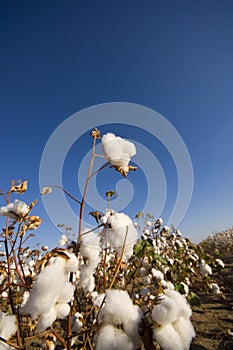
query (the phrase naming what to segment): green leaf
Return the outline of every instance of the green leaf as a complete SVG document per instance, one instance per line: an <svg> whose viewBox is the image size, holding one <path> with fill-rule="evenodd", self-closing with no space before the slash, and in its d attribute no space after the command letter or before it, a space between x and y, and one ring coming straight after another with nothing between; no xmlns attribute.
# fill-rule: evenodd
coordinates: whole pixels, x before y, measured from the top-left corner
<svg viewBox="0 0 233 350"><path fill-rule="evenodd" d="M191 306L200 306L201 304L199 296L195 293L194 292L190 292L187 298L188 301Z"/></svg>

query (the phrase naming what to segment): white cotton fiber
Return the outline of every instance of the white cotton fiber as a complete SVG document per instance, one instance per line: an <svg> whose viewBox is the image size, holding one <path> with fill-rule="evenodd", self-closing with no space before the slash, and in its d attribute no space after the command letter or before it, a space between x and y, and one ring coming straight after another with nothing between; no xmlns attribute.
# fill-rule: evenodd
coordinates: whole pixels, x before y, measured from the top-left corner
<svg viewBox="0 0 233 350"><path fill-rule="evenodd" d="M66 260L65 269L65 273L76 272L76 271L78 267L78 259L75 254L70 252L66 251L66 254L69 258L70 259Z"/></svg>
<svg viewBox="0 0 233 350"><path fill-rule="evenodd" d="M64 272L66 260L60 257L51 258L49 263L40 273L37 278L30 294L29 299L23 309L23 312L30 313L32 317L40 315L47 312L53 306L57 300L62 291L67 280L67 277Z"/></svg>
<svg viewBox="0 0 233 350"><path fill-rule="evenodd" d="M133 254L133 247L136 242L138 238L138 234L129 216L123 213L115 213L109 217L107 221L108 226L105 230L107 240L112 248L116 250L119 256L121 254L125 239L126 238L125 250L124 251L123 260L128 260ZM127 238L126 236L127 233Z"/></svg>
<svg viewBox="0 0 233 350"><path fill-rule="evenodd" d="M60 293L57 299L57 302L63 303L67 303L72 300L75 288L75 286L69 282L68 281L64 284L63 288Z"/></svg>
<svg viewBox="0 0 233 350"><path fill-rule="evenodd" d="M62 319L69 315L70 310L70 306L66 303L56 303L54 307L56 312L56 318L60 318Z"/></svg>
<svg viewBox="0 0 233 350"><path fill-rule="evenodd" d="M182 342L184 346L184 350L188 350L190 346L191 341L195 336L195 332L192 324L190 320L184 319L183 317L179 317L175 322L173 325L175 330L178 332L182 340Z"/></svg>
<svg viewBox="0 0 233 350"><path fill-rule="evenodd" d="M175 300L169 298L165 295L164 295L162 296L161 297L161 301L155 306L154 307L152 311L152 317L154 321L160 325L166 325L166 324L174 322L177 318L180 311L180 307L177 304Z"/></svg>
<svg viewBox="0 0 233 350"><path fill-rule="evenodd" d="M56 320L57 316L56 310L54 306L52 306L48 311L48 312L42 314L40 318L36 328L37 330L37 332L41 332L45 330L47 328L51 326L55 320Z"/></svg>
<svg viewBox="0 0 233 350"><path fill-rule="evenodd" d="M102 327L97 336L96 346L96 350L133 350L134 346L131 340L130 339L123 330L114 327L114 326L110 325L106 325Z"/></svg>
<svg viewBox="0 0 233 350"><path fill-rule="evenodd" d="M166 296L167 296L172 299L176 301L176 302L179 306L180 310L179 315L184 317L184 318L188 319L191 317L192 313L191 309L188 303L187 302L186 298L178 292L174 290L168 289L166 289L165 292Z"/></svg>
<svg viewBox="0 0 233 350"><path fill-rule="evenodd" d="M161 281L164 280L164 275L161 271L154 268L152 268L151 271L152 275L157 281Z"/></svg>
<svg viewBox="0 0 233 350"><path fill-rule="evenodd" d="M10 203L6 206L0 208L0 215L2 216L6 216L10 218L15 220L20 217L24 216L28 213L29 209L28 205L25 203L21 201L16 199L14 202L15 203Z"/></svg>
<svg viewBox="0 0 233 350"><path fill-rule="evenodd" d="M138 332L138 328L142 318L143 318L142 312L138 306L133 304L127 292L122 290L107 290L106 293L106 297L105 304L100 311L99 318L102 322L106 323L110 323L116 326L121 325L124 331L134 344L135 348L140 345L140 338Z"/></svg>
<svg viewBox="0 0 233 350"><path fill-rule="evenodd" d="M155 305L152 311L152 319L160 326L154 328L153 333L154 337L164 350L188 350L192 339L195 335L194 329L190 320L191 314L191 310L184 296L176 291L167 289L159 302L159 304Z"/></svg>
<svg viewBox="0 0 233 350"><path fill-rule="evenodd" d="M7 340L17 331L16 316L12 315L7 315L0 311L0 336L5 339Z"/></svg>
<svg viewBox="0 0 233 350"><path fill-rule="evenodd" d="M103 152L105 157L109 162L115 166L118 166L123 168L124 169L129 163L131 159L136 153L136 149L134 144L133 143L118 136L116 136L112 133L106 133L102 138L102 144Z"/></svg>
<svg viewBox="0 0 233 350"><path fill-rule="evenodd" d="M172 325L173 324L166 324L165 326L156 328L153 329L153 333L154 337L163 349L164 350L185 350L183 343L180 336L178 332L177 333Z"/></svg>

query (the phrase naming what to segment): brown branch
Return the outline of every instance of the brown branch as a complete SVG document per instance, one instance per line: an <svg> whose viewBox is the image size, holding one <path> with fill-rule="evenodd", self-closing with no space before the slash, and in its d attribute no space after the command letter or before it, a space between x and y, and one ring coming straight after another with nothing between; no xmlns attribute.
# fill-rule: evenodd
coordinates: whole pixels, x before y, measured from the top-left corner
<svg viewBox="0 0 233 350"><path fill-rule="evenodd" d="M79 204L81 205L81 202L75 198L75 197L65 190L62 186L58 185L53 185L50 187L58 188L60 189L68 196L73 200Z"/></svg>

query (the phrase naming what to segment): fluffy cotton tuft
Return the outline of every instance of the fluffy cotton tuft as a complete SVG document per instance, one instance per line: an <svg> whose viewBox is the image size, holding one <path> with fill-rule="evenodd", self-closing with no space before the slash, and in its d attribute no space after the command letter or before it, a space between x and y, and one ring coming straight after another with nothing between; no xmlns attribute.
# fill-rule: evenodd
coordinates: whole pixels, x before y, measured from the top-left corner
<svg viewBox="0 0 233 350"><path fill-rule="evenodd" d="M97 336L96 349L97 350L131 350L135 349L133 343L124 331L115 327L112 325L106 325L102 327Z"/></svg>
<svg viewBox="0 0 233 350"><path fill-rule="evenodd" d="M212 273L212 268L202 259L200 263L200 271L203 276L211 275Z"/></svg>
<svg viewBox="0 0 233 350"><path fill-rule="evenodd" d="M192 339L195 335L194 329L190 320L191 314L191 310L184 296L177 292L173 290L165 290L165 295L161 295L160 299L157 305L153 307L152 313L152 317L158 326L154 328L153 333L154 337L164 350L188 350Z"/></svg>
<svg viewBox="0 0 233 350"><path fill-rule="evenodd" d="M17 331L16 316L12 315L7 315L1 311L0 312L0 336L5 339L7 340ZM0 344L2 344L1 341ZM1 349L1 345L0 347Z"/></svg>
<svg viewBox="0 0 233 350"><path fill-rule="evenodd" d="M129 163L132 157L136 154L136 150L135 145L131 142L120 137L112 133L106 133L102 138L102 144L103 152L105 157L111 164L115 166L120 167L124 170L126 170Z"/></svg>
<svg viewBox="0 0 233 350"><path fill-rule="evenodd" d="M123 213L115 213L107 218L107 226L104 230L107 240L112 248L116 250L119 256L121 255L124 244L125 238L126 237L126 241L124 249L123 260L128 260L133 254L133 247L136 242L138 238L138 234L129 216ZM127 238L126 235L127 233Z"/></svg>
<svg viewBox="0 0 233 350"><path fill-rule="evenodd" d="M138 328L140 323L143 316L142 312L138 306L133 304L127 292L128 291L116 290L108 290L106 293L106 298L104 306L101 309L99 315L99 321L104 324L111 324L115 327L121 325L122 329L127 336L131 341L136 349L139 346L141 341L138 332ZM120 349L121 345L117 348Z"/></svg>
<svg viewBox="0 0 233 350"><path fill-rule="evenodd" d="M93 275L100 261L100 236L93 233L89 233L91 234L83 235L80 248L80 254L82 255L84 262L85 263L81 265L80 278L80 284L83 288L85 293L88 292L92 292L95 288L95 280Z"/></svg>
<svg viewBox="0 0 233 350"><path fill-rule="evenodd" d="M62 318L66 317L70 309L68 303L72 300L75 287L69 281L69 274L77 265L76 258L74 254L67 252L68 259L67 260L59 256L55 257L51 257L47 265L39 274L33 286L32 290L26 303L22 308L22 312L31 314L32 317L39 317L37 329L40 332L52 325L53 322L58 318Z"/></svg>
<svg viewBox="0 0 233 350"><path fill-rule="evenodd" d="M2 216L6 216L14 220L16 220L24 216L28 213L29 209L28 205L25 203L21 201L16 199L14 202L15 203L10 203L6 206L0 208L0 215Z"/></svg>

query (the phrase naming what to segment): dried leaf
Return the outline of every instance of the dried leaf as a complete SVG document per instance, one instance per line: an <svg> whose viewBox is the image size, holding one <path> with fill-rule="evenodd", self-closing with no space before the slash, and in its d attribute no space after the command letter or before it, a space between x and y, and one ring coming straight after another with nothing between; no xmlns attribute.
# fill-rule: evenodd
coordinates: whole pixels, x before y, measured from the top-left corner
<svg viewBox="0 0 233 350"><path fill-rule="evenodd" d="M14 186L11 188L11 192L14 192L22 194L23 193L27 190L28 180L26 180L22 182L18 185Z"/></svg>
<svg viewBox="0 0 233 350"><path fill-rule="evenodd" d="M50 187L43 187L41 190L41 191L40 195L49 194L52 192L52 188Z"/></svg>

